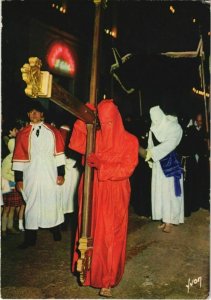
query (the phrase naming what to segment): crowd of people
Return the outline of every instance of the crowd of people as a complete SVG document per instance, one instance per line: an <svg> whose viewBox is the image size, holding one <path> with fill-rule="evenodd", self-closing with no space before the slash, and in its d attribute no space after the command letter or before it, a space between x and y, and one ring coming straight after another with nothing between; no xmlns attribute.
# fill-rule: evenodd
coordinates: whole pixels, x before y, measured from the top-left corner
<svg viewBox="0 0 211 300"><path fill-rule="evenodd" d="M54 241L61 241L61 228L67 224L71 213L75 212L78 217L73 253L72 272L75 273L78 256L78 243L81 232L83 187L84 179L83 170L86 163L94 170L93 185L91 234L93 241L93 249L91 267L87 273L84 285L99 288L101 296L112 297L111 289L119 283L124 273L129 205L133 206L135 212L143 218L148 218L160 222L157 227L165 233L171 233L175 226L184 223L185 218L201 208L209 210L209 175L210 171L209 158L209 137L204 127L203 116L200 112L192 119L185 123L180 122L177 117L165 113L160 106L151 107L149 113L150 118L148 122L142 120L138 131L131 118L123 120L117 106L112 99L104 99L96 106L100 125L96 132L95 152L90 154L85 161L87 137L86 123L78 119L72 129L65 124L59 127L45 123L44 109L40 103L34 101L28 110L28 124L12 124L2 138L2 238L6 238L8 234L15 234L24 230L24 242L17 248L25 249L36 245L38 228L48 228L52 233ZM14 225L14 217L18 217L18 230ZM8 146L10 153L5 150Z"/></svg>

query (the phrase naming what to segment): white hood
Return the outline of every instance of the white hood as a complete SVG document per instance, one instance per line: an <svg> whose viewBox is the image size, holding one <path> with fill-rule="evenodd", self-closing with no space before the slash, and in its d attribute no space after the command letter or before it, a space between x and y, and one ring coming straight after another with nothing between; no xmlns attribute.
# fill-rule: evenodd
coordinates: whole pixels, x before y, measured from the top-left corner
<svg viewBox="0 0 211 300"><path fill-rule="evenodd" d="M151 121L152 121L150 129L154 134L157 140L160 142L164 141L168 133L168 131L173 129L173 127L175 127L179 126L178 120L177 117L169 115L165 115L164 113L159 106L155 106L150 109L150 113Z"/></svg>

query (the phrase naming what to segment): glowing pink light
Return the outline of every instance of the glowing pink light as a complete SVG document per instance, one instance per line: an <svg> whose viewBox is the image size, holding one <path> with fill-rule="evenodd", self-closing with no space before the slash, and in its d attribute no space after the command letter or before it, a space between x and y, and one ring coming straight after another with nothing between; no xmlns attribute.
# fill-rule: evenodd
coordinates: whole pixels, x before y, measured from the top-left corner
<svg viewBox="0 0 211 300"><path fill-rule="evenodd" d="M47 62L50 68L53 69L57 69L62 72L66 72L70 74L72 76L74 76L76 71L75 61L74 60L71 52L69 48L66 44L59 42L55 42L57 43L52 44L50 48L49 49L47 56ZM61 65L66 66L65 70L60 68ZM62 63L58 64L58 61Z"/></svg>

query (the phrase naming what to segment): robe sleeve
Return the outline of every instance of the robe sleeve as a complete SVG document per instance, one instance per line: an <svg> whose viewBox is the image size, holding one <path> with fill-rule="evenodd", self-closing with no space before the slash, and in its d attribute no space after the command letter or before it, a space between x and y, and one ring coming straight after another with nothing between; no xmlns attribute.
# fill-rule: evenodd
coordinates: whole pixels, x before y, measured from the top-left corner
<svg viewBox="0 0 211 300"><path fill-rule="evenodd" d="M120 156L118 161L112 161L112 157L111 156L111 160L103 161L102 160L101 165L97 172L99 181L103 181L110 180L115 181L127 179L131 176L135 168L138 163L138 148L139 146L138 139L134 137L131 137L127 142L127 147L124 147L123 150L124 151L121 156Z"/></svg>
<svg viewBox="0 0 211 300"><path fill-rule="evenodd" d="M77 120L74 125L73 130L68 147L73 150L82 154L85 154L86 150L86 142L87 132L86 125L83 121L79 120Z"/></svg>
<svg viewBox="0 0 211 300"><path fill-rule="evenodd" d="M57 167L59 167L63 165L65 165L66 161L65 155L64 154L60 154L55 156L56 162Z"/></svg>
<svg viewBox="0 0 211 300"><path fill-rule="evenodd" d="M154 147L150 148L152 154L152 158L154 162L156 162L162 159L176 148L180 142L182 137L182 129L179 125L173 128L174 129L169 130L168 134L164 141L162 142L158 145ZM149 144L150 146L150 143Z"/></svg>
<svg viewBox="0 0 211 300"><path fill-rule="evenodd" d="M12 170L17 171L23 171L25 166L25 163L23 162L13 162L12 166Z"/></svg>

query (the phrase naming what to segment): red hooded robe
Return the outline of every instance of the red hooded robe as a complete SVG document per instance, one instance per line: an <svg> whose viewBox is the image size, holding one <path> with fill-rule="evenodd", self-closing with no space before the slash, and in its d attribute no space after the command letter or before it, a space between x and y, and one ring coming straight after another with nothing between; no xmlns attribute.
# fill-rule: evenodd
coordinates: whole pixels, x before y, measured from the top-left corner
<svg viewBox="0 0 211 300"><path fill-rule="evenodd" d="M95 153L100 161L100 168L94 170L93 196L92 209L92 222L93 254L92 258L91 269L88 273L84 285L99 288L105 287L106 288L116 286L120 281L124 271L126 248L126 241L128 221L128 209L130 197L130 185L129 178L132 174L138 162L138 141L136 137L125 131L120 114L116 105L114 105L113 100L102 100L98 106L98 114L101 126L101 129L96 132L96 146ZM74 127L69 146L72 149L82 154L85 154L86 144L86 126L81 120L77 120ZM79 188L79 224L76 239L76 246L80 235L81 222L83 175L81 181ZM78 255L75 250L73 261L72 268L74 272Z"/></svg>

